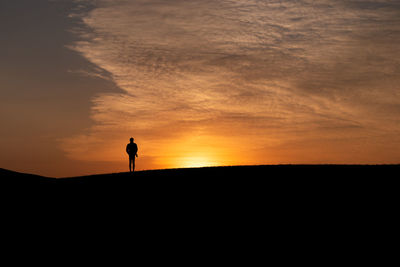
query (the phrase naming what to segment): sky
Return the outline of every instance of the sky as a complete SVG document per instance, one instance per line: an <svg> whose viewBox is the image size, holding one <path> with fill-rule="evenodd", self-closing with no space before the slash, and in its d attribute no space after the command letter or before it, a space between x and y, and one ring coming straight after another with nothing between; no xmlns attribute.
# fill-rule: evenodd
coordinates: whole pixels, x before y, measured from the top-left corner
<svg viewBox="0 0 400 267"><path fill-rule="evenodd" d="M221 165L290 164L400 164L400 2L392 0L290 0L17 0L1 0L0 5L0 106L1 138L0 167L56 177L126 171L128 164L125 146L133 136L140 149L136 165L138 170Z"/></svg>

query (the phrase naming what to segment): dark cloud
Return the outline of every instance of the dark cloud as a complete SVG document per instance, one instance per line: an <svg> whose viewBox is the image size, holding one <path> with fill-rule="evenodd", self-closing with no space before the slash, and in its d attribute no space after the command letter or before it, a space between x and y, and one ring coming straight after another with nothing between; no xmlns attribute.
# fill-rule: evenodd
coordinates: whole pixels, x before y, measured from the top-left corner
<svg viewBox="0 0 400 267"><path fill-rule="evenodd" d="M75 51L70 50L64 47L78 41L80 37L70 32L71 28L83 27L80 18L68 18L70 11L75 5L72 1L18 0L18 1L0 1L0 74L0 143L0 165L5 168L26 172L38 173L57 176L74 173L69 166L76 166L76 162L66 158L64 151L58 149L58 139L77 134L84 129L91 127L93 123L89 117L91 111L90 100L97 92L119 92L118 88L111 82L104 79L111 76L106 71L102 70ZM93 77L94 72L99 75ZM85 73L92 75L88 77Z"/></svg>

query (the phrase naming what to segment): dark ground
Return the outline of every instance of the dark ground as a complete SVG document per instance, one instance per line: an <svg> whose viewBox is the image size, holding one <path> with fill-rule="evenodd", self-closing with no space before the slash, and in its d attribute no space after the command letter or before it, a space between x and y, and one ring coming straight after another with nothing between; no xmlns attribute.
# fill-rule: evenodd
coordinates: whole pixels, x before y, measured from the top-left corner
<svg viewBox="0 0 400 267"><path fill-rule="evenodd" d="M87 187L92 188L113 188L139 194L147 194L157 192L161 194L198 194L204 196L211 193L246 195L250 197L257 192L263 195L271 195L291 192L297 195L305 193L318 194L327 194L331 193L337 196L346 191L363 192L372 189L377 193L380 187L389 186L399 178L400 165L265 165L263 166L241 166L174 169L143 171L132 173L118 173L56 179L26 174L0 169L0 185L52 185L62 188L73 185L75 189Z"/></svg>
<svg viewBox="0 0 400 267"><path fill-rule="evenodd" d="M0 169L0 188L2 193L18 195L12 199L23 199L27 205L35 202L38 207L56 206L56 211L61 210L67 214L80 212L84 217L96 210L106 210L109 218L121 216L128 217L134 214L140 214L140 223L152 217L148 225L157 224L159 220L177 219L202 221L205 214L208 219L219 218L226 215L233 216L232 220L241 221L249 217L263 222L265 216L288 227L294 221L313 218L319 221L342 224L335 214L340 214L340 220L364 214L366 221L375 220L383 215L390 216L397 214L393 206L400 201L398 181L399 177L400 165L267 165L263 166L244 166L196 168L140 171L133 173L119 173L57 179L18 173ZM6 198L5 203L12 198Z"/></svg>
<svg viewBox="0 0 400 267"><path fill-rule="evenodd" d="M214 167L140 171L133 173L121 173L57 179L55 182L58 188L65 188L90 190L98 194L116 195L116 198L131 198L128 202L132 201L142 206L152 202L162 205L169 202L174 204L193 206L207 204L214 205L214 203L220 205L221 213L227 207L238 206L250 210L260 203L266 203L272 210L282 206L293 207L299 204L304 205L321 205L320 209L325 209L325 204L328 206L343 203L347 209L357 212L358 208L350 208L353 203L366 203L371 200L370 208L375 206L374 202L397 197L398 186L396 182L400 172L400 165L266 165L264 166L248 166Z"/></svg>
<svg viewBox="0 0 400 267"><path fill-rule="evenodd" d="M56 179L18 173L0 169L0 188L3 196L11 193L14 198L5 198L4 203L21 199L28 205L32 203L39 207L56 206L56 210L66 214L80 212L80 216L86 216L97 210L101 214L105 210L108 218L123 216L125 222L132 215L140 217L140 223L146 222L150 225L157 224L161 221L178 219L200 222L205 219L210 220L228 215L233 221L253 220L265 222L265 217L273 223L288 227L295 221L298 225L303 220L317 220L320 225L328 222L340 225L360 214L364 216L363 222L370 222L386 216L397 216L397 204L400 199L398 182L400 165L267 165L265 166L249 166L217 167L140 171L133 173L120 173ZM67 215L62 221L68 219ZM202 221L206 224L211 222Z"/></svg>
<svg viewBox="0 0 400 267"><path fill-rule="evenodd" d="M191 168L156 170L119 173L104 174L76 177L59 178L57 179L35 175L16 172L0 168L0 183L8 182L15 183L42 183L65 184L97 184L133 185L137 183L148 182L174 183L178 179L182 183L196 185L200 179L205 182L213 178L213 183L217 182L228 181L232 182L239 179L246 183L250 180L267 182L291 180L300 180L304 182L309 179L316 179L322 183L326 183L332 178L339 180L346 178L353 180L372 178L376 179L383 178L393 178L397 177L400 169L400 165L261 165L259 166L238 166L216 167Z"/></svg>
<svg viewBox="0 0 400 267"><path fill-rule="evenodd" d="M399 175L400 165L363 166L315 165L283 165L279 166L244 166L161 170L98 175L71 178L55 179L12 172L0 168L0 186L3 208L3 221L10 221L21 231L38 234L33 241L41 240L44 233L50 233L51 240L63 243L70 241L76 249L66 257L79 251L86 255L89 244L105 249L107 254L110 248L117 247L129 256L134 251L145 256L146 260L153 260L208 263L224 263L228 260L242 265L255 265L261 261L270 262L274 259L282 264L287 262L323 264L328 263L359 263L360 259L379 264L386 258L380 253L395 253L395 246L389 245L397 240L399 189L397 182Z"/></svg>
<svg viewBox="0 0 400 267"><path fill-rule="evenodd" d="M47 183L45 182L60 184L133 184L151 180L157 180L162 183L162 179L171 179L167 182L173 182L174 179L180 179L181 182L194 182L198 179L207 180L211 178L219 180L234 179L240 178L241 180L248 179L261 179L266 182L269 180L302 178L302 180L310 178L319 180L326 182L326 179L333 178L339 179L346 178L354 179L373 178L386 178L397 177L400 169L400 165L261 165L259 166L238 166L216 167L190 168L157 170L118 173L93 175L87 176L60 178L57 179L35 175L16 172L0 168L1 183L7 182L24 183Z"/></svg>

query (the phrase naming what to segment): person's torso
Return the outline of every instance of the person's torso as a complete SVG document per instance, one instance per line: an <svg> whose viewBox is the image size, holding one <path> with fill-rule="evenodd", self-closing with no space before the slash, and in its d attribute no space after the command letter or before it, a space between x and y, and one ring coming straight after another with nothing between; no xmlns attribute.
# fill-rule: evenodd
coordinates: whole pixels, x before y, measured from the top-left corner
<svg viewBox="0 0 400 267"><path fill-rule="evenodd" d="M129 153L130 155L134 155L136 154L138 149L137 148L137 144L135 143L129 143L128 146Z"/></svg>

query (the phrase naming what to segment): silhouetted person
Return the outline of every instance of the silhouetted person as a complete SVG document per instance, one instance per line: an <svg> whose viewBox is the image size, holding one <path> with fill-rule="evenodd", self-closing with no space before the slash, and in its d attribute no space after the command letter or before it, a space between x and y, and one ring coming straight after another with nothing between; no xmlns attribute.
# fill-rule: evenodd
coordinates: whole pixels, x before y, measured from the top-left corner
<svg viewBox="0 0 400 267"><path fill-rule="evenodd" d="M134 172L135 166L135 157L139 157L138 156L137 152L138 150L137 144L133 142L134 140L134 138L130 138L130 143L127 144L126 149L127 154L128 152L129 158L129 166L130 172Z"/></svg>

